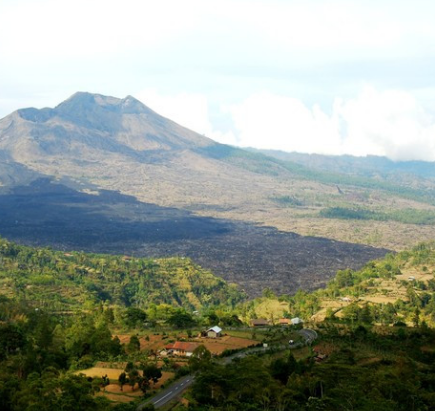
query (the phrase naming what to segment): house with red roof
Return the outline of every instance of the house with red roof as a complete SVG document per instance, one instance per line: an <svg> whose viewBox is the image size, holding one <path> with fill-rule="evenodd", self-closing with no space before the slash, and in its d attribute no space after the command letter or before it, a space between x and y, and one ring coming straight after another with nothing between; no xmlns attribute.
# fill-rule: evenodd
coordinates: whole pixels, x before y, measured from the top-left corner
<svg viewBox="0 0 435 411"><path fill-rule="evenodd" d="M176 341L172 346L173 354L176 356L181 356L190 357L193 353L193 351L201 344L190 342L184 342Z"/></svg>

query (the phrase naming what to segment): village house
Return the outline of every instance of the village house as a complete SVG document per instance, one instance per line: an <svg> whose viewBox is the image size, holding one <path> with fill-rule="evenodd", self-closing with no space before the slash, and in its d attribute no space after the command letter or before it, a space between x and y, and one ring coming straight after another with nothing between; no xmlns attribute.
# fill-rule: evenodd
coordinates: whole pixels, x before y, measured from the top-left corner
<svg viewBox="0 0 435 411"><path fill-rule="evenodd" d="M278 324L282 326L287 326L291 324L291 320L286 318L282 318L278 320Z"/></svg>
<svg viewBox="0 0 435 411"><path fill-rule="evenodd" d="M181 356L188 357L192 356L193 352L200 344L191 342L184 342L176 341L172 346L172 351L173 355L177 356Z"/></svg>
<svg viewBox="0 0 435 411"><path fill-rule="evenodd" d="M212 338L217 338L222 336L222 330L220 327L216 326L214 326L206 331L206 333L207 337Z"/></svg>
<svg viewBox="0 0 435 411"><path fill-rule="evenodd" d="M296 325L304 323L303 322L303 320L298 317L294 317L296 318L293 318L290 320L292 325Z"/></svg>
<svg viewBox="0 0 435 411"><path fill-rule="evenodd" d="M333 346L331 345L327 345L323 344L321 345L317 345L313 347L314 357L315 362L322 362L327 359L329 355L333 352Z"/></svg>
<svg viewBox="0 0 435 411"><path fill-rule="evenodd" d="M268 326L269 324L268 320L259 318L261 319L255 319L251 320L251 326L256 327L261 327Z"/></svg>

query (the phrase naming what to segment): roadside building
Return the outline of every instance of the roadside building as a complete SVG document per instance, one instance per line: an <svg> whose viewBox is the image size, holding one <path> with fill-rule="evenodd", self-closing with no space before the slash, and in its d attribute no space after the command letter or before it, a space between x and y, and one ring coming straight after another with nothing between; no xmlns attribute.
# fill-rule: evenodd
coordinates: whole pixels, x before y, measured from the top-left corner
<svg viewBox="0 0 435 411"><path fill-rule="evenodd" d="M291 324L291 320L286 318L281 318L280 320L279 318L278 324L282 326L289 326Z"/></svg>

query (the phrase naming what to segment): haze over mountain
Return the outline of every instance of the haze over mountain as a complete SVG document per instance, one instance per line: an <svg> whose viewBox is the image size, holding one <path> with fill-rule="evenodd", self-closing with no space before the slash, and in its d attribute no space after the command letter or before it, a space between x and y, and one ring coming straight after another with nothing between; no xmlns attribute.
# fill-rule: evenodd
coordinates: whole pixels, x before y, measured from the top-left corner
<svg viewBox="0 0 435 411"><path fill-rule="evenodd" d="M384 254L386 248L398 248L435 236L431 219L435 194L434 185L427 179L425 191L418 185L393 185L382 180L355 179L347 175L317 172L296 163L216 143L159 115L131 96L122 99L87 93L77 93L53 109L21 109L0 120L0 204L4 217L0 223L0 234L17 241L41 245L46 244L62 248L78 248L92 251L161 256L174 254L190 256L223 277L241 284L254 296L268 284L278 292L290 292L301 286L307 288L320 285L338 269L361 266L366 261ZM362 219L336 219L334 213L319 214L337 206L346 208L356 205L370 209ZM418 209L423 212L423 224L410 222L384 213L389 208L400 211ZM305 238L293 233L313 235L354 243L363 243L385 248L377 249L323 239ZM279 228L262 228L245 222Z"/></svg>

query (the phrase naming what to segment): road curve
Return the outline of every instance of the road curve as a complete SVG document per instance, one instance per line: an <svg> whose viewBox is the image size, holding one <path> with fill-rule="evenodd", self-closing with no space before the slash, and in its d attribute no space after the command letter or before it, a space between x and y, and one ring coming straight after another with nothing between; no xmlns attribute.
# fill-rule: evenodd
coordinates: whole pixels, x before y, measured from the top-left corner
<svg viewBox="0 0 435 411"><path fill-rule="evenodd" d="M316 331L315 331L311 329L302 329L297 332L305 339L305 343L310 346L312 342L317 339L318 336Z"/></svg>

